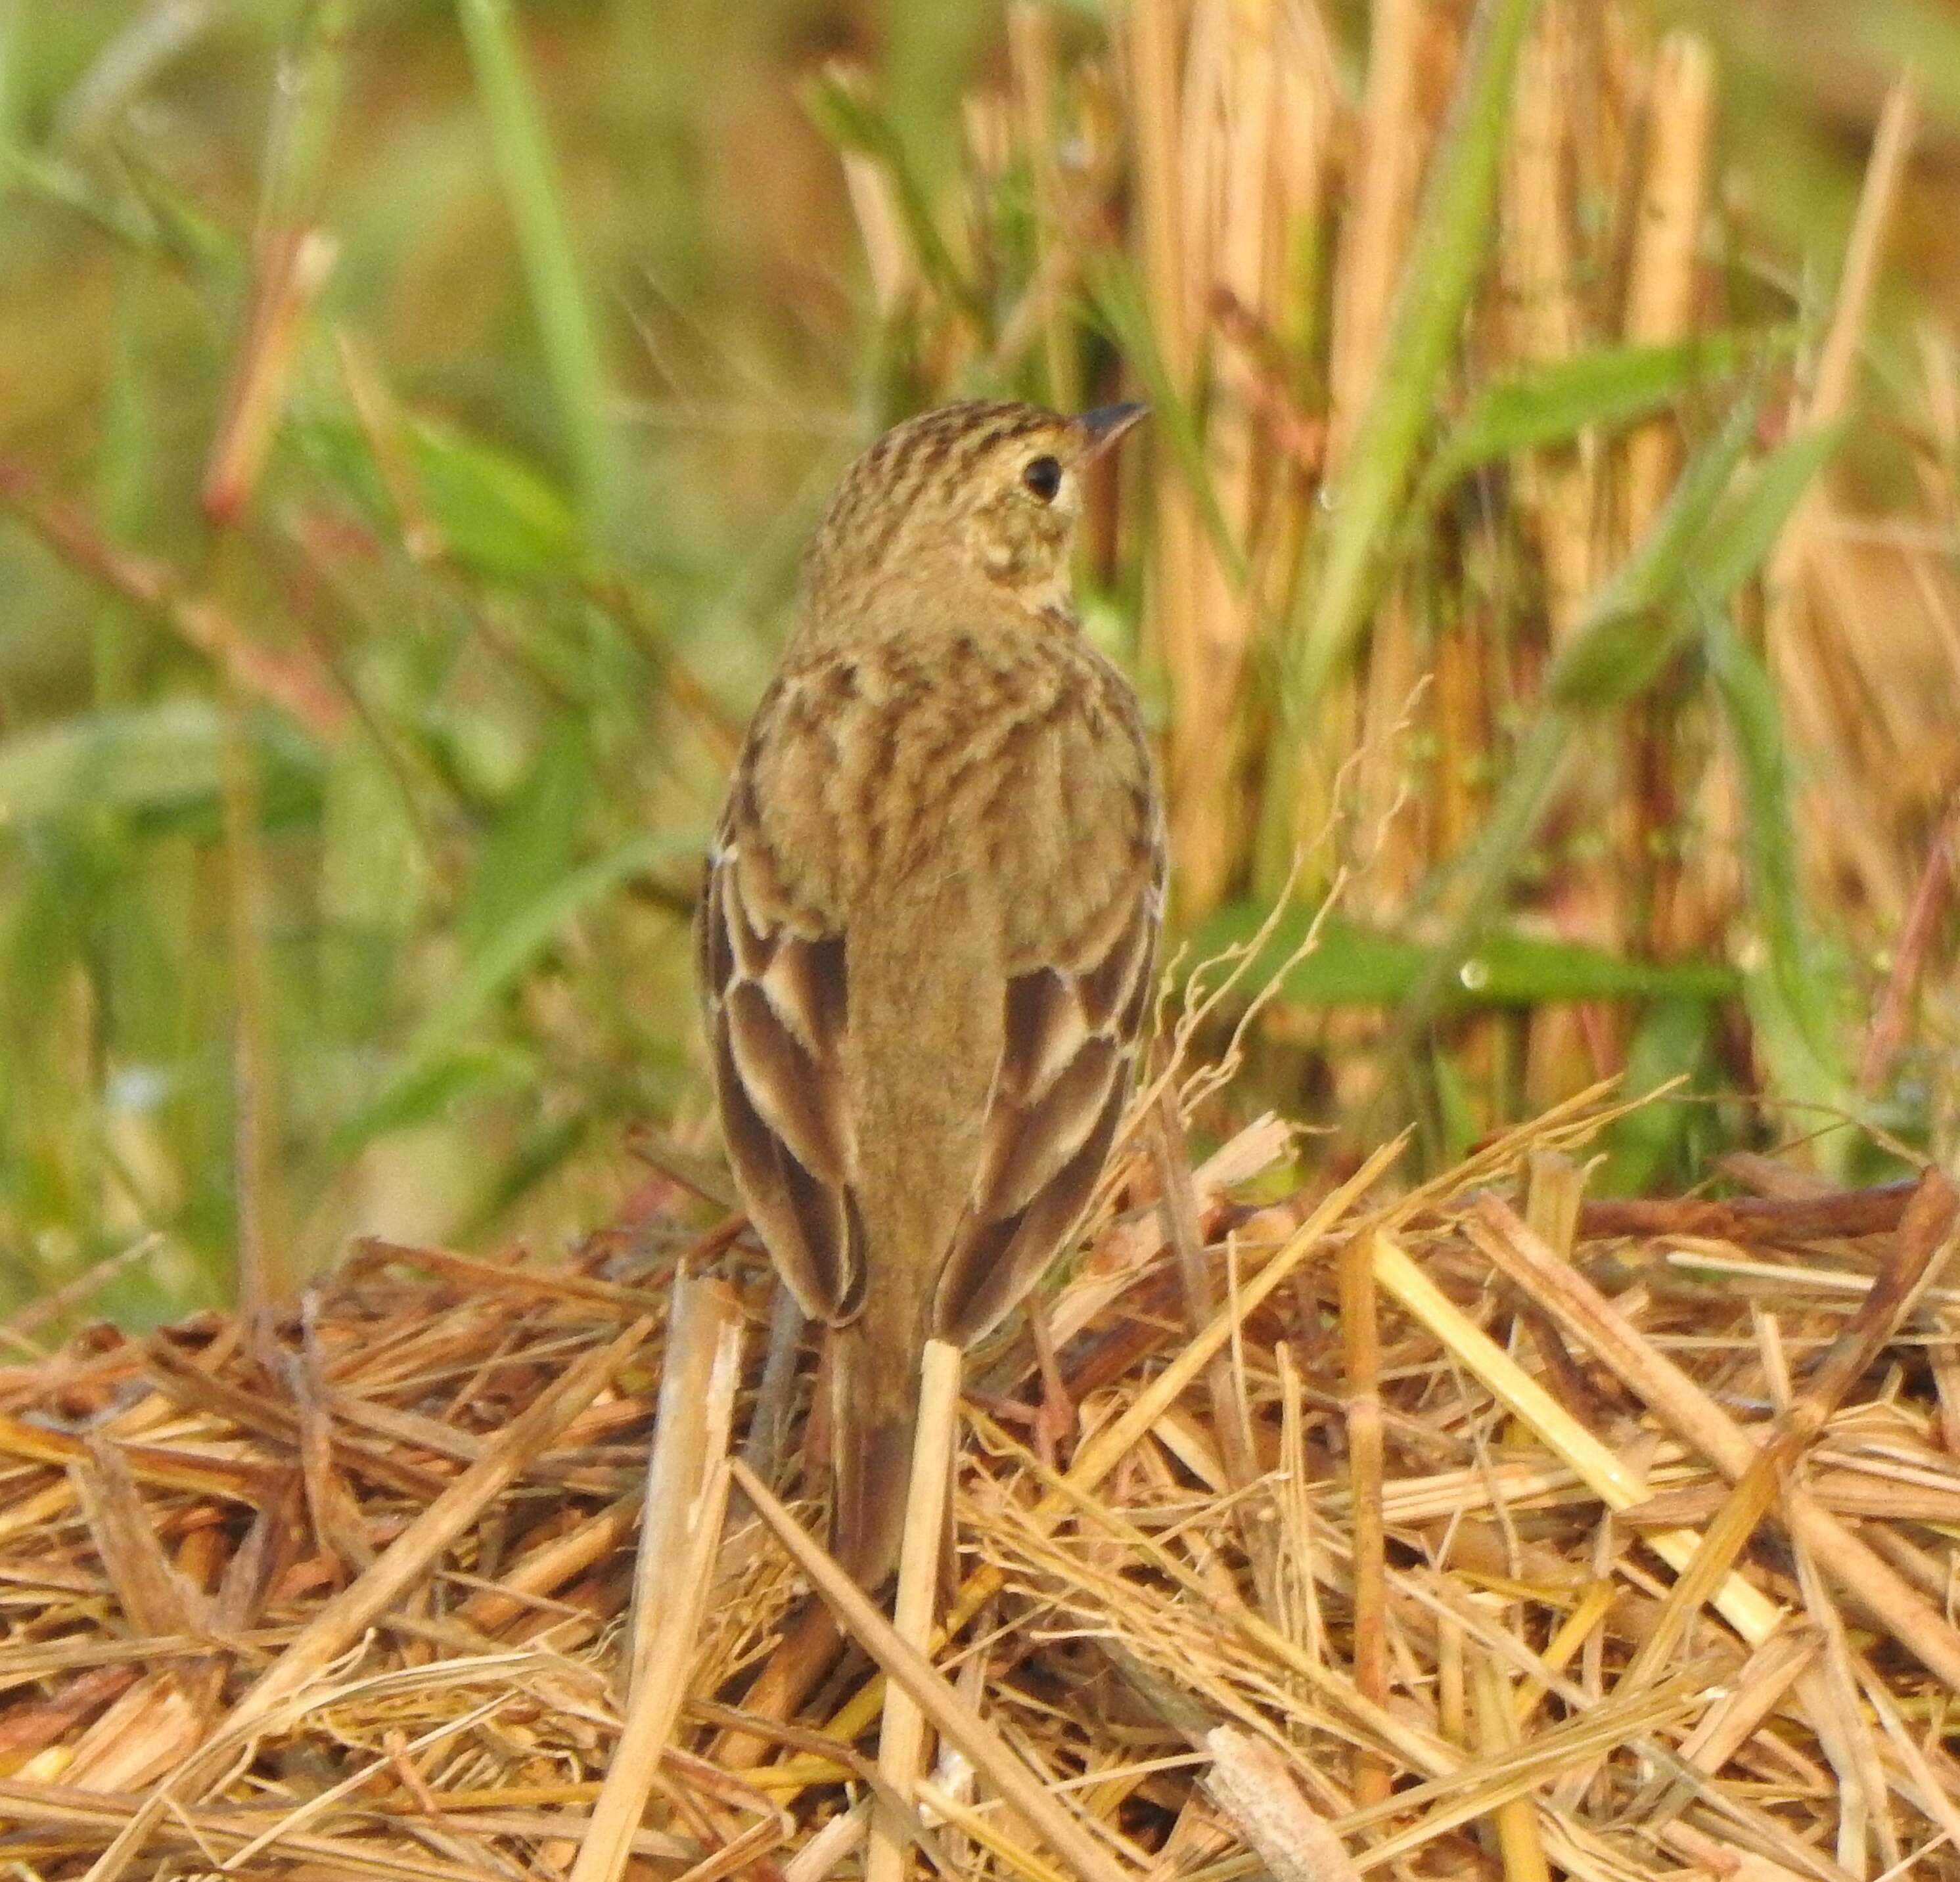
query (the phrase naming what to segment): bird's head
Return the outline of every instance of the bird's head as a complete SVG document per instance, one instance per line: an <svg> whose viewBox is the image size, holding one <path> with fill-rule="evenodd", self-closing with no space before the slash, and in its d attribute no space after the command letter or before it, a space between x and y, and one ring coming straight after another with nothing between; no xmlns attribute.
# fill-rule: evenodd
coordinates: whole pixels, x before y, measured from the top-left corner
<svg viewBox="0 0 1960 1882"><path fill-rule="evenodd" d="M1015 603L1037 620L1068 606L1070 561L1087 467L1145 413L1142 405L1112 405L1069 418L1032 405L975 401L941 406L901 424L883 436L848 470L813 540L803 573L806 617L832 628L903 616L913 624L939 610L964 611L977 603Z"/></svg>

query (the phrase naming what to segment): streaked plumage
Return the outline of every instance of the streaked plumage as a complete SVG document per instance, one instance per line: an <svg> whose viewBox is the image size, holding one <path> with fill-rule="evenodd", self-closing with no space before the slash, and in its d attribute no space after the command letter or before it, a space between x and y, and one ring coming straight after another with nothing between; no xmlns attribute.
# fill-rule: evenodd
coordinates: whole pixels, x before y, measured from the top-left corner
<svg viewBox="0 0 1960 1882"><path fill-rule="evenodd" d="M806 558L797 628L748 732L714 846L698 926L700 980L727 1149L752 1221L803 1311L831 1330L836 1490L833 1546L854 1574L875 1588L896 1564L923 1343L931 1336L968 1344L998 1322L1032 1287L1090 1196L1117 1125L1147 997L1164 879L1161 816L1147 740L1128 683L1079 633L1067 588L1082 465L1129 423L1130 409L1071 421L1027 405L969 403L933 411L886 434L847 473Z"/></svg>

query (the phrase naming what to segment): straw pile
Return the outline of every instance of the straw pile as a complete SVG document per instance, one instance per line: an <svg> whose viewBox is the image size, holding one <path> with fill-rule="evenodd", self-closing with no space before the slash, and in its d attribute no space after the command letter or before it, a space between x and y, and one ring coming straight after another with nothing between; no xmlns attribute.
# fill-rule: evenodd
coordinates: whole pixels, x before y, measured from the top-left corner
<svg viewBox="0 0 1960 1882"><path fill-rule="evenodd" d="M1390 1145L1345 1177L1257 1209L1232 1200L1286 1143L1267 1120L1191 1171L1170 1129L1131 1154L1115 1200L1045 1314L1074 1424L1036 1414L1042 1369L1023 1327L967 1362L954 1499L958 1563L931 1667L861 1613L845 1616L845 1656L787 1726L742 1707L822 1561L794 1562L783 1540L822 1532L807 1426L810 1359L761 1384L772 1290L761 1256L666 1174L558 1272L368 1242L267 1339L213 1316L135 1341L100 1330L43 1355L19 1333L0 1386L0 1873L21 1877L763 1877L904 1872L900 1815L941 1874L1328 1881L1392 1864L1402 1875L1844 1877L1960 1872L1960 1769L1943 1744L1960 1651L1947 1611L1960 1509L1960 1370L1949 1344L1957 1197L1943 1178L1849 1194L1750 1159L1728 1170L1736 1200L1614 1204L1584 1198L1584 1143L1603 1115L1599 1093L1488 1146L1443 1181L1410 1187ZM933 1726L904 1805L877 1772L882 1664Z"/></svg>

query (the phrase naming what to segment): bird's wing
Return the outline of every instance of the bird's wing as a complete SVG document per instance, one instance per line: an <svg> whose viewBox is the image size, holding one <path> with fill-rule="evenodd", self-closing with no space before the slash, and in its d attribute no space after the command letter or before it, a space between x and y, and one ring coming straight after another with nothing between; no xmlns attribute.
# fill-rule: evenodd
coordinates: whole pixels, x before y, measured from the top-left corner
<svg viewBox="0 0 1960 1882"><path fill-rule="evenodd" d="M1003 1049L988 1102L982 1152L970 1203L950 1246L934 1297L934 1321L940 1337L969 1344L998 1323L1032 1288L1088 1200L1106 1159L1121 1115L1149 997L1163 895L1164 850L1151 800L1139 793L1132 828L1110 832L1115 868L1086 870L1077 885L1096 884L1097 907L1052 960L1010 974L1005 990Z"/></svg>
<svg viewBox="0 0 1960 1882"><path fill-rule="evenodd" d="M845 949L841 922L784 892L784 873L771 851L744 780L739 774L712 851L696 921L697 964L727 1148L750 1216L797 1302L810 1317L834 1325L850 1319L862 1305L865 1275L863 1229L853 1187L858 1157L841 1060L846 1011Z"/></svg>

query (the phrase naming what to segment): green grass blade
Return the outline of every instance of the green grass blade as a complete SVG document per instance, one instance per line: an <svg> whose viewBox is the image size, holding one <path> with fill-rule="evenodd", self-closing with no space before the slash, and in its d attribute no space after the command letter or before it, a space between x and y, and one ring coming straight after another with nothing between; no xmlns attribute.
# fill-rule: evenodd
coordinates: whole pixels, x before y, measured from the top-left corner
<svg viewBox="0 0 1960 1882"><path fill-rule="evenodd" d="M1786 441L1762 460L1745 486L1724 508L1695 548L1688 577L1690 588L1703 608L1718 608L1765 564L1813 478L1846 435L1842 423L1813 428Z"/></svg>
<svg viewBox="0 0 1960 1882"><path fill-rule="evenodd" d="M1535 0L1484 0L1464 56L1462 81L1451 119L1435 157L1407 257L1374 389L1360 421L1305 594L1305 613L1295 625L1285 685L1287 704L1296 717L1319 696L1358 641L1382 575L1381 552L1411 478L1417 450L1432 417L1488 242L1518 52L1535 10Z"/></svg>
<svg viewBox="0 0 1960 1882"><path fill-rule="evenodd" d="M1694 389L1730 381L1740 368L1770 354L1787 351L1795 340L1795 328L1717 330L1677 344L1643 346L1607 345L1507 374L1481 388L1450 431L1424 473L1415 509L1425 508L1459 478L1478 466L1517 453L1570 443L1588 429L1610 430L1654 414Z"/></svg>
<svg viewBox="0 0 1960 1882"><path fill-rule="evenodd" d="M1236 584L1242 585L1247 575L1245 554L1234 540L1218 501L1197 415L1180 390L1172 384L1159 349L1137 271L1127 257L1117 257L1093 272L1088 285L1094 306L1138 380L1150 409L1150 433L1167 448L1195 503L1200 521L1223 567Z"/></svg>
<svg viewBox="0 0 1960 1882"><path fill-rule="evenodd" d="M210 700L177 696L143 706L100 710L26 730L0 742L0 831L35 822L94 815L106 809L170 817L199 807L208 812L220 788L225 734L222 713ZM316 749L282 716L252 714L248 726L267 769L268 804L287 803L297 793L317 789L320 761Z"/></svg>
<svg viewBox="0 0 1960 1882"><path fill-rule="evenodd" d="M1602 1193L1613 1195L1647 1195L1692 1181L1698 1172L1691 1152L1691 1139L1708 1118L1708 1107L1686 1094L1652 1100L1617 1117L1605 1136L1605 1162L1597 1185ZM1706 999L1682 997L1658 999L1641 1017L1628 1044L1621 1076L1621 1090L1629 1098L1643 1098L1675 1080L1686 1079L1691 1087L1707 1069L1714 1005Z"/></svg>
<svg viewBox="0 0 1960 1882"><path fill-rule="evenodd" d="M588 526L602 527L620 498L612 436L606 419L606 387L599 342L585 293L538 107L520 47L509 0L459 0L459 16L487 122L493 158L512 220L581 509Z"/></svg>
<svg viewBox="0 0 1960 1882"><path fill-rule="evenodd" d="M382 1088L338 1135L336 1148L344 1155L373 1136L385 1119L400 1114L406 1097L440 1079L438 1067L453 1057L463 1036L488 1006L510 989L539 957L567 921L648 871L702 852L702 832L640 833L623 839L604 854L557 880L508 914L501 927L484 939L444 995L425 1016Z"/></svg>
<svg viewBox="0 0 1960 1882"><path fill-rule="evenodd" d="M508 925L574 872L581 829L597 798L587 722L582 714L566 714L549 730L527 772L506 802L481 846L469 891L457 916L457 936L466 955L481 955Z"/></svg>
<svg viewBox="0 0 1960 1882"><path fill-rule="evenodd" d="M1552 708L1592 714L1625 704L1649 688L1692 631L1693 615L1669 604L1682 599L1700 545L1750 443L1759 408L1753 396L1739 399L1717 433L1691 458L1650 529L1592 604L1580 629L1562 647L1546 681L1546 698ZM1698 586L1704 600L1716 600L1705 575ZM1736 583L1732 579L1719 598L1724 600ZM1720 571L1726 579L1733 565L1725 563Z"/></svg>
<svg viewBox="0 0 1960 1882"><path fill-rule="evenodd" d="M352 24L348 0L311 0L293 37L290 56L282 56L279 82L275 89L275 116L262 182L259 218L262 226L284 230L313 220L345 86L347 45Z"/></svg>
<svg viewBox="0 0 1960 1882"><path fill-rule="evenodd" d="M1488 934L1444 991L1442 1002L1449 1008L1491 1008L1598 1000L1714 1000L1738 991L1741 977L1724 962L1694 959L1659 962L1630 958L1589 945L1498 930ZM1430 951L1419 942L1329 914L1322 917L1316 946L1297 961L1290 958L1305 938L1316 911L1300 905L1288 908L1271 922L1269 935L1247 970L1246 984L1262 987L1278 974L1281 999L1322 1008L1398 1005L1418 986ZM1233 903L1213 914L1192 937L1185 958L1192 964L1214 958L1228 946L1243 945L1268 924L1266 911L1255 901Z"/></svg>
<svg viewBox="0 0 1960 1882"><path fill-rule="evenodd" d="M401 415L401 437L414 489L447 555L463 568L493 582L520 583L548 577L589 575L591 560L575 514L557 488L522 459L444 421L406 411ZM313 467L328 481L355 495L376 526L392 534L398 523L366 437L350 421L320 418L296 428L296 435Z"/></svg>
<svg viewBox="0 0 1960 1882"><path fill-rule="evenodd" d="M1403 1060L1435 1011L1443 989L1475 949L1551 805L1583 730L1606 711L1638 696L1663 671L1687 632L1685 590L1692 551L1711 521L1752 435L1757 408L1754 398L1744 398L1692 458L1648 532L1590 606L1586 622L1563 649L1547 679L1544 699L1520 742L1513 766L1480 830L1464 852L1437 871L1414 899L1418 910L1433 907L1447 889L1459 897L1448 926L1397 1018L1386 1048L1392 1058Z"/></svg>
<svg viewBox="0 0 1960 1882"><path fill-rule="evenodd" d="M1745 992L1758 1038L1780 1096L1857 1115L1860 1108L1851 1076L1844 1022L1850 995L1840 968L1819 942L1803 903L1791 793L1791 771L1774 687L1766 669L1722 614L1710 609L1702 620L1704 646L1743 784L1744 845L1756 921L1762 943L1761 959L1747 974ZM1851 1146L1834 1132L1827 1153L1841 1161Z"/></svg>

